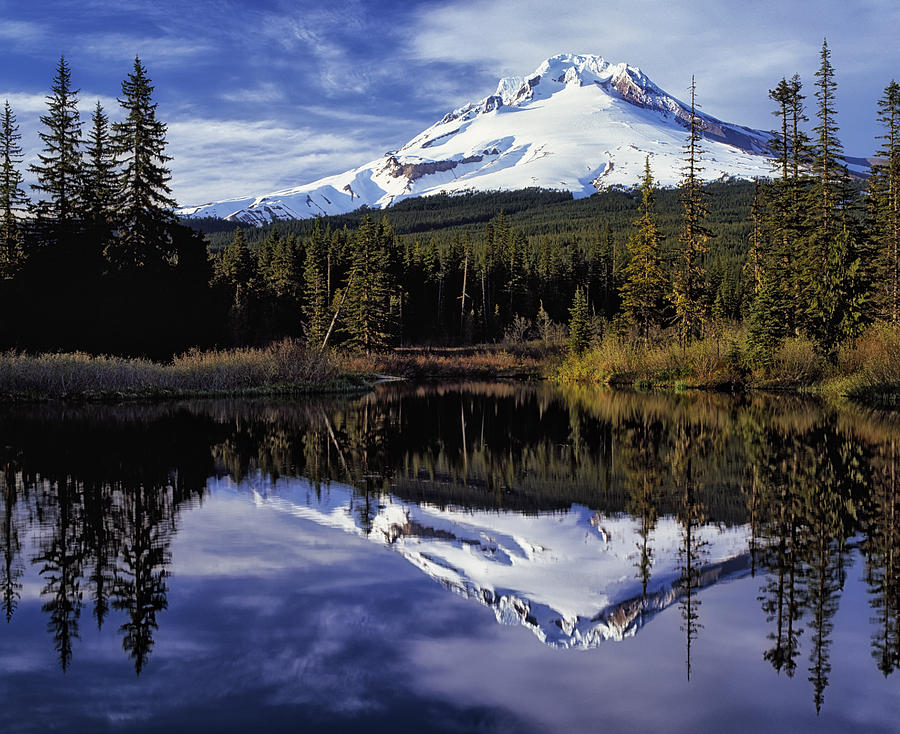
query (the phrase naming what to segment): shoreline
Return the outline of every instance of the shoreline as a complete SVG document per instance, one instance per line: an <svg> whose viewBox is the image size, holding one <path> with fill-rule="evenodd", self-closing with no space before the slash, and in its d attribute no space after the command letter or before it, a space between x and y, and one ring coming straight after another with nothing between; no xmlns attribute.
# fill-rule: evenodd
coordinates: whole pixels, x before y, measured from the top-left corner
<svg viewBox="0 0 900 734"><path fill-rule="evenodd" d="M371 355L337 352L322 355L310 352L296 342L286 341L265 348L188 353L163 364L137 358L130 359L72 353L42 355L0 354L0 404L157 402L189 399L332 395L352 395L368 392L378 384L396 381L496 380L541 381L623 391L676 393L695 390L731 394L755 392L848 400L874 408L900 408L900 379L875 379L862 372L809 375L811 379L758 378L751 374L715 369L703 376L688 373L687 369L649 369L651 360L638 367L632 360L613 371L603 370L594 352L573 360L562 345L541 343L480 345L471 347L406 347Z"/></svg>

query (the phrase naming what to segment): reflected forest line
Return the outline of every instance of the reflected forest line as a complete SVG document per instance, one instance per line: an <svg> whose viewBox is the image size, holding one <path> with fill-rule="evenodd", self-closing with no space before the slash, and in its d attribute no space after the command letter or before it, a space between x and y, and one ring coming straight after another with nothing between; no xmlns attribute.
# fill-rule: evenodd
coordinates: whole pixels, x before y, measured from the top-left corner
<svg viewBox="0 0 900 734"><path fill-rule="evenodd" d="M65 672L76 654L82 624L114 631L138 675L151 659L155 633L164 621L172 563L171 546L183 515L203 502L210 479L304 477L323 495L332 483L354 487L354 511L362 528L370 529L384 493L405 501L530 514L568 510L574 502L605 514L631 516L637 531L633 570L643 597L628 603L645 606L654 572L653 530L661 517L675 518L681 528L677 587L687 677L698 664L693 645L703 633L701 592L727 572L708 562L700 529L708 525L748 527L747 569L759 582L759 611L768 628L764 657L777 674L807 676L816 711L822 708L832 672L831 648L836 615L851 567L858 566L870 593L872 663L887 677L900 666L900 540L897 481L900 416L786 397L640 394L495 383L429 385L388 384L361 399L314 399L294 404L270 401L205 401L123 407L46 405L3 409L0 433L3 502L0 523L0 598L10 635L27 600L28 574L39 580L39 603L60 668Z"/></svg>

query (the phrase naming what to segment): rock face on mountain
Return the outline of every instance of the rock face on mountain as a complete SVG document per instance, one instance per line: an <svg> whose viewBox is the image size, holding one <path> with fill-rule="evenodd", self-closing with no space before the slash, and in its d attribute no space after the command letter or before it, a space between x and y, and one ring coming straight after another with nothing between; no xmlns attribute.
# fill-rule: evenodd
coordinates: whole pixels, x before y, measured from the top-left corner
<svg viewBox="0 0 900 734"><path fill-rule="evenodd" d="M252 198L238 199L182 208L178 213L183 216L215 216L259 225L273 220L345 213L365 205L379 209L407 197L441 193L519 189L533 187L571 191L575 197L588 196L603 188L635 185L643 171L644 160L649 155L654 177L661 186L674 185L679 181L689 107L660 88L635 66L610 63L596 55L561 54L546 60L529 76L501 78L495 93L455 110L395 151L351 171L292 188ZM702 114L705 127L704 176L711 180L725 177L748 178L770 175L771 168L765 156L769 133L736 125Z"/></svg>

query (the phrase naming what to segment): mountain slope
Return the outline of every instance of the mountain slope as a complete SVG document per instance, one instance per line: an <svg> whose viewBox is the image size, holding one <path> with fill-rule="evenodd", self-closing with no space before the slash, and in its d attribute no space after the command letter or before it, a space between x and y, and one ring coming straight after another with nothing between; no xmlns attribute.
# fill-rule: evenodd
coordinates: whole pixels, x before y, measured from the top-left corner
<svg viewBox="0 0 900 734"><path fill-rule="evenodd" d="M384 207L406 197L446 192L513 190L531 187L571 191L578 198L612 186L633 186L642 174L645 157L649 155L655 179L663 187L679 182L689 109L682 102L662 90L637 68L624 64L612 64L597 56L564 54L545 60L530 76L502 78L494 94L453 111L394 152L350 171L304 185L256 197L236 199L180 209L180 215L224 217L255 224L283 219L345 213L363 206ZM723 122L705 114L704 176L709 179L725 177L751 178L771 173L765 154L769 133Z"/></svg>
<svg viewBox="0 0 900 734"><path fill-rule="evenodd" d="M559 648L592 648L605 641L620 641L635 634L651 617L678 602L684 592L680 580L681 525L672 517L661 517L647 539L652 552L652 567L645 594L639 574L641 539L635 519L622 515L600 513L576 504L565 511L530 515L509 511L463 509L408 502L383 494L371 505L372 515L353 488L336 482L319 489L303 478L280 478L274 482L262 474L234 485L228 480L209 480L212 490L249 492L257 505L272 508L293 516L362 537L393 550L449 590L490 607L500 623L526 626L544 643ZM697 529L696 541L705 544L698 583L701 588L744 575L749 570L748 527L707 525Z"/></svg>

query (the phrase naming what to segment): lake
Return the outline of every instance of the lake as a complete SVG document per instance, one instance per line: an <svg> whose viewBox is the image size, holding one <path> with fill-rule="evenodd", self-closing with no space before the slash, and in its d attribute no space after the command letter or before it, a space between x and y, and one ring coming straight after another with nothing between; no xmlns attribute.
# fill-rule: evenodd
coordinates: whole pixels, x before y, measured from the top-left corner
<svg viewBox="0 0 900 734"><path fill-rule="evenodd" d="M900 415L785 396L629 393L522 383L387 384L362 397L181 402L159 405L38 405L0 408L0 596L0 727L4 731L252 731L321 731L464 732L699 731L896 732L900 718Z"/></svg>

